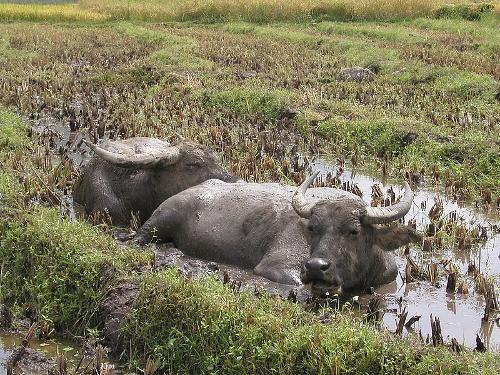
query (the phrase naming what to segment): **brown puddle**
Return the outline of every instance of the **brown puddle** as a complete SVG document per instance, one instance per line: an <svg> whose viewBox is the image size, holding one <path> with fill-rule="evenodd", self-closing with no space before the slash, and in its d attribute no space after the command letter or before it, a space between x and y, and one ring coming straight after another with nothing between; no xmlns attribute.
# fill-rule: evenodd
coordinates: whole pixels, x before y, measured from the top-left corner
<svg viewBox="0 0 500 375"><path fill-rule="evenodd" d="M72 373L78 366L81 371L85 370L91 372L94 367L94 356L89 351L93 350L89 348L82 359L82 350L76 347L75 344L64 340L38 340L34 338L29 341L29 354L24 355L13 370L13 374L47 375L48 371L56 366L57 358L63 354L66 359L68 373ZM12 352L21 346L24 336L18 333L0 331L0 374L7 374L6 365ZM110 374L116 374L120 373L119 367L105 360L103 366L108 369Z"/></svg>

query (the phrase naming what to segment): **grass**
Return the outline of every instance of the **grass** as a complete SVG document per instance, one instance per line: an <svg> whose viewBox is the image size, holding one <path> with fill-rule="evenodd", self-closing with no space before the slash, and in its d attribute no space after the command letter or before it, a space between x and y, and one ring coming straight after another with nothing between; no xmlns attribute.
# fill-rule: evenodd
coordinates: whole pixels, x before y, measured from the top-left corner
<svg viewBox="0 0 500 375"><path fill-rule="evenodd" d="M154 0L150 1L134 0L123 1L117 0L83 0L75 4L62 4L58 1L50 3L34 4L28 1L20 4L0 3L0 20L54 21L72 21L99 22L107 19L120 20L163 21L186 21L193 20L207 22L234 21L244 21L262 23L285 21L303 22L313 20L345 21L360 20L392 20L411 19L420 17L455 18L477 20L489 14L497 14L499 6L497 2L477 3L470 1L458 1L454 4L444 0L435 1L427 0L380 0L364 1L342 0L252 0L244 1L222 0Z"/></svg>
<svg viewBox="0 0 500 375"><path fill-rule="evenodd" d="M387 373L400 374L455 373L460 372L485 374L496 370L494 365L490 368L484 366L487 357L465 355L456 356L443 349L424 349L417 344L413 347L406 342L391 338L350 315L348 309L343 314L329 311L323 313L323 317L327 316L331 323L322 324L315 315L305 312L297 305L275 298L264 296L258 300L249 293L235 294L226 286L213 279L201 281L184 279L172 270L145 277L142 289L127 330L127 336L132 337L131 348L139 356L145 354L155 359L163 371L169 373L280 374L338 374L351 373L380 374Z"/></svg>
<svg viewBox="0 0 500 375"><path fill-rule="evenodd" d="M90 22L101 22L109 18L105 15L100 13L85 9L76 4L64 4L60 5L46 4L20 4L0 3L0 21L21 21L45 21L58 22L62 21L69 22L73 21Z"/></svg>
<svg viewBox="0 0 500 375"><path fill-rule="evenodd" d="M0 146L5 149L12 148L19 148L26 145L28 141L26 133L27 129L26 124L22 122L20 118L9 111L0 107Z"/></svg>
<svg viewBox="0 0 500 375"><path fill-rule="evenodd" d="M398 169L422 171L438 168L449 186L457 182L458 195L469 198L488 188L498 195L499 169L492 155L498 152L498 92L499 88L498 51L493 46L498 34L495 24L486 18L480 21L417 20L394 23L341 23L323 22L313 25L281 24L277 25L236 22L202 26L189 23L153 24L120 21L94 26L9 23L1 26L6 53L2 73L4 82L3 103L17 107L28 116L42 106L57 112L63 103L71 100L62 88L69 82L79 92L86 108L92 108L91 117L97 113L95 95L110 97L102 118L86 119L85 129L95 121L121 136L142 135L170 137L172 129L209 145L221 153L230 170L250 179L291 180L285 165L290 155L283 157L279 150L290 149L282 145L270 146L269 163L261 164L249 156L257 153L261 129L275 129L282 139L278 143L297 143L301 152L341 154L350 158L355 155L359 162L381 163L387 153L394 175ZM337 81L339 69L351 66L366 67L377 73L375 81L358 83ZM402 147L401 139L409 132L416 132L419 139L410 147ZM82 61L88 60L88 73L75 75L72 64ZM31 77L30 92L16 92L17 85L26 80L27 70ZM291 108L299 111L297 119L283 124L282 115ZM62 89L48 92L45 88L45 80ZM484 134L483 140L468 141L473 134ZM108 94L110 89L119 93L123 99ZM492 150L482 154L475 150ZM461 160L452 155L465 155ZM247 146L239 146L243 138Z"/></svg>
<svg viewBox="0 0 500 375"><path fill-rule="evenodd" d="M491 11L492 7L483 6L468 2L461 2L455 6L449 6L447 1L412 0L385 0L363 1L341 0L291 0L287 1L273 0L257 0L241 1L221 0L211 1L207 0L197 1L192 0L184 1L175 0L165 1L130 1L126 2L114 0L108 1L84 0L80 2L84 8L108 14L115 19L125 19L165 21L173 21L200 20L205 22L224 21L243 21L262 23L281 21L307 21L311 19L334 20L392 20L430 16L443 17L463 17L469 19L476 19Z"/></svg>
<svg viewBox="0 0 500 375"><path fill-rule="evenodd" d="M223 108L227 109L246 118L268 122L272 122L278 120L289 107L293 101L292 97L288 91L275 89L271 90L263 88L233 88L228 90L216 91L203 91L196 94L206 106L222 109Z"/></svg>

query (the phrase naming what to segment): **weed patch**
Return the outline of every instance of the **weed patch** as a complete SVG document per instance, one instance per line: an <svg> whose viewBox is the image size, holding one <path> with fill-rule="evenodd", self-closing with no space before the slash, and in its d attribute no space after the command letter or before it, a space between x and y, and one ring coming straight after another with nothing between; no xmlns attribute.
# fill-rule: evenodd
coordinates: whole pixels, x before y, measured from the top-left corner
<svg viewBox="0 0 500 375"><path fill-rule="evenodd" d="M459 98L465 100L475 99L479 98L486 102L492 103L496 103L496 96L500 87L499 82L489 76L466 72L455 69L451 69L443 68L435 82L434 87L438 90L454 95Z"/></svg>
<svg viewBox="0 0 500 375"><path fill-rule="evenodd" d="M5 148L19 148L27 145L28 141L27 132L28 130L26 124L17 116L11 112L4 108L0 107L0 147Z"/></svg>
<svg viewBox="0 0 500 375"><path fill-rule="evenodd" d="M254 118L271 122L277 120L292 103L293 97L290 92L283 90L267 90L263 88L234 88L215 92L205 91L196 95L206 105L210 107L230 109L229 110L249 118Z"/></svg>
<svg viewBox="0 0 500 375"><path fill-rule="evenodd" d="M305 312L297 305L265 295L258 299L248 293L235 294L228 287L213 279L199 280L184 279L174 270L146 276L125 334L131 339L130 346L133 358L149 357L154 358L160 369L168 373L205 373L252 374L276 373L285 374L308 373L393 373L422 374L432 372L446 374L458 371L476 372L487 359L480 356L456 356L443 349L420 350L418 357L413 348L402 342L375 331L372 327L351 316L348 311L343 313L325 312L330 323L322 324L315 315ZM485 373L496 370L484 368Z"/></svg>

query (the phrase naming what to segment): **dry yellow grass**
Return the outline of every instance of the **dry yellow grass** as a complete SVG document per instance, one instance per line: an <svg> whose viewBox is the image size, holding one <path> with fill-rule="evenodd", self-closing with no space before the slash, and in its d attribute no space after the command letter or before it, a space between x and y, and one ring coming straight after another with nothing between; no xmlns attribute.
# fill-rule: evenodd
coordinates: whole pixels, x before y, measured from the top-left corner
<svg viewBox="0 0 500 375"><path fill-rule="evenodd" d="M76 4L54 5L26 4L16 4L2 3L0 6L0 19L5 21L14 20L39 21L83 21L90 22L103 21L109 18L105 14L83 8Z"/></svg>
<svg viewBox="0 0 500 375"><path fill-rule="evenodd" d="M500 3L495 3L494 7L492 11L492 13L496 15L496 16L500 16Z"/></svg>
<svg viewBox="0 0 500 375"><path fill-rule="evenodd" d="M200 20L205 21L238 20L254 22L291 21L305 21L311 19L346 20L393 20L431 16L436 9L449 3L464 4L475 4L468 0L304 0L144 0L80 0L78 4L52 5L28 4L0 4L0 20L63 21L103 21L109 19L129 19L157 21L169 21ZM493 14L500 15L500 2L494 2Z"/></svg>
<svg viewBox="0 0 500 375"><path fill-rule="evenodd" d="M108 14L111 18L126 19L159 20L188 20L192 19L213 20L239 20L261 22L292 20L306 20L310 17L349 20L363 20L412 18L430 16L436 8L451 3L468 4L472 1L460 0L456 1L444 0L303 0L154 0L150 1L138 0L81 0L80 4L84 8Z"/></svg>

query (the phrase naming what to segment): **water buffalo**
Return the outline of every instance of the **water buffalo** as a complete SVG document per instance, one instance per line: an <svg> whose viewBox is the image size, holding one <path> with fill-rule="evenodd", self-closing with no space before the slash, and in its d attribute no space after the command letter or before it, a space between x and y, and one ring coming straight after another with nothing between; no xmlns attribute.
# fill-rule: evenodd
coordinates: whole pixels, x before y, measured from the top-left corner
<svg viewBox="0 0 500 375"><path fill-rule="evenodd" d="M164 200L183 190L209 179L219 179L230 182L237 181L236 177L229 175L219 164L215 153L195 142L184 140L172 145L154 138L137 137L119 141L105 141L99 146L87 143L96 153L75 183L73 191L74 201L84 207L86 215L93 215L99 212L107 215L115 226L129 226L133 213L142 224Z"/></svg>
<svg viewBox="0 0 500 375"><path fill-rule="evenodd" d="M387 283L395 279L397 271L394 255L390 252L410 242L420 241L421 236L408 226L383 226L375 225L396 221L409 211L413 198L413 193L406 182L404 197L395 205L382 208L368 207L360 197L351 193L331 188L309 188L310 198L305 199L305 192L318 173L314 173L298 188L276 184L237 183L231 184L215 180L210 180L177 194L162 203L138 232L135 240L140 244L146 244L154 240L171 241L181 250L188 255L208 260L230 264L253 270L257 274L279 283L290 284L311 283L314 294L339 293L343 290L355 289Z"/></svg>

